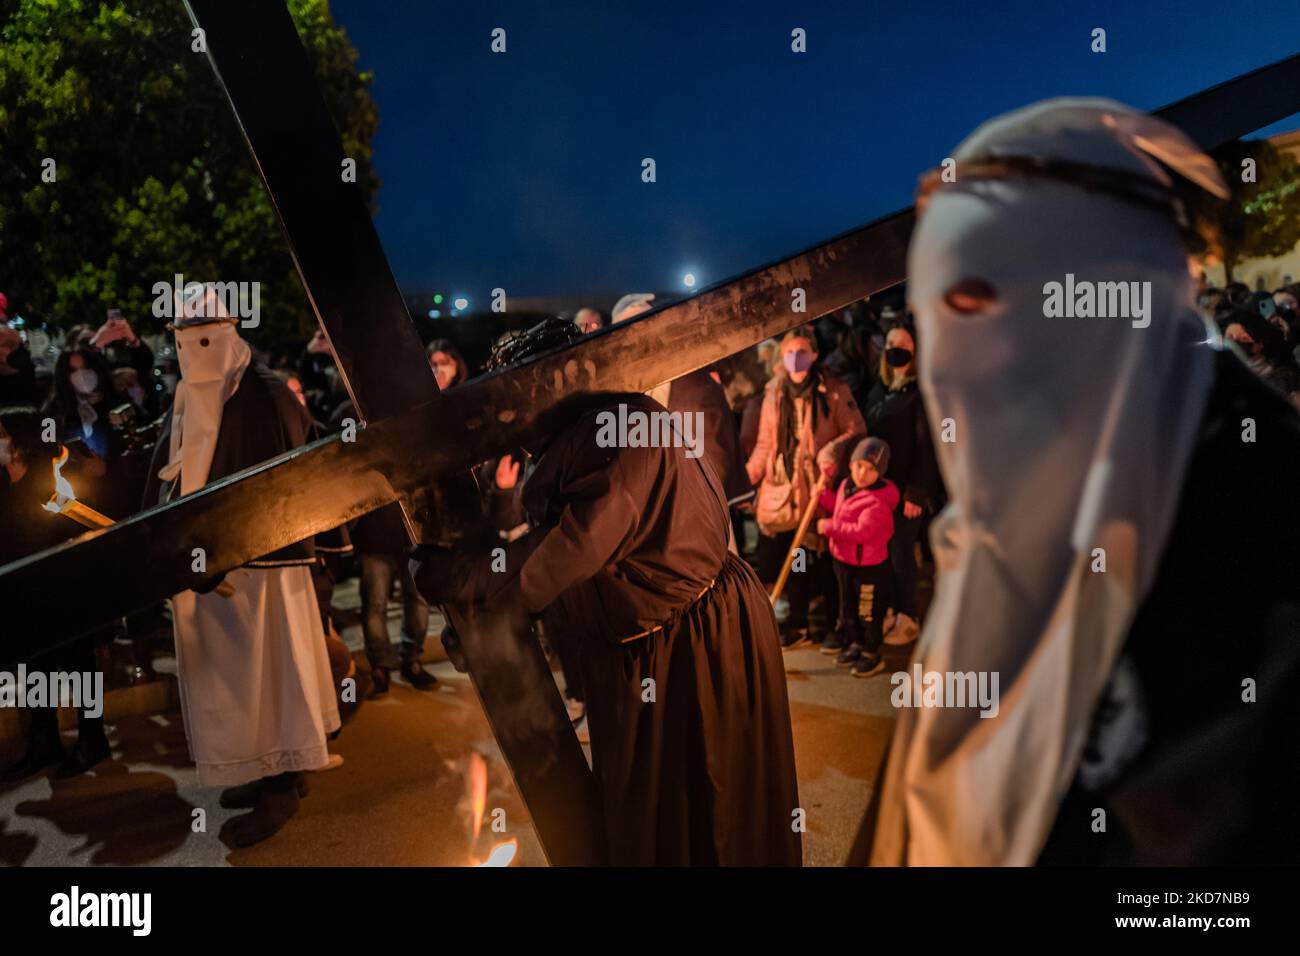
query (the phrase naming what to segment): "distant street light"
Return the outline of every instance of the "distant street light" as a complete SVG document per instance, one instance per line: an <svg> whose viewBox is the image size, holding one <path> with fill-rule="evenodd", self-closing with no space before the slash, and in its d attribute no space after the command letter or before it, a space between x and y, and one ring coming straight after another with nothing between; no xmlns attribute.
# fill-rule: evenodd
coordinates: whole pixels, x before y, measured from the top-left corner
<svg viewBox="0 0 1300 956"><path fill-rule="evenodd" d="M468 308L468 299L462 296L455 299L453 303L456 309L462 311Z"/></svg>
<svg viewBox="0 0 1300 956"><path fill-rule="evenodd" d="M684 275L683 280L684 285L688 288L693 288L696 284L696 277L694 273L689 272Z"/></svg>

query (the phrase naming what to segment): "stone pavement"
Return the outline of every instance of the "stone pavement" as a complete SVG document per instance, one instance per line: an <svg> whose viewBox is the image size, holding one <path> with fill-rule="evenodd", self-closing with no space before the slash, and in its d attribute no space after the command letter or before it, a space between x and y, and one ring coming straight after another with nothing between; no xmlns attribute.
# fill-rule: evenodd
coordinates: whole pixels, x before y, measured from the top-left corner
<svg viewBox="0 0 1300 956"><path fill-rule="evenodd" d="M42 776L0 787L0 865L417 865L460 866L485 855L495 842L514 837L520 846L515 865L545 865L544 856L467 679L443 661L431 665L441 685L423 694L396 680L387 698L366 702L330 749L345 758L341 768L309 775L310 793L296 818L274 839L251 849L231 850L220 839L221 824L239 813L216 806L217 791L200 787L188 757L180 714L174 708L150 715L123 716L108 725L115 758L82 778L63 781ZM805 864L821 866L842 864L851 844L895 716L889 701L889 674L905 667L910 648L886 648L886 672L858 680L812 649L785 654L802 805L807 812ZM474 752L483 755L487 769L486 811L504 810L505 834L483 833L471 847L467 791L468 770ZM358 629L348 626L343 635L352 647L360 645ZM205 832L195 832L196 810L205 811ZM434 621L429 644L436 645L440 622Z"/></svg>

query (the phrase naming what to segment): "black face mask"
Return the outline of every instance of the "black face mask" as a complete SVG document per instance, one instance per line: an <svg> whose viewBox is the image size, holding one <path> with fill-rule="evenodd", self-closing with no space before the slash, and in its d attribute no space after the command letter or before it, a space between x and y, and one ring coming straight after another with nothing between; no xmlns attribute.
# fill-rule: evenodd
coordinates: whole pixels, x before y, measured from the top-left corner
<svg viewBox="0 0 1300 956"><path fill-rule="evenodd" d="M885 349L885 359L888 364L893 367L899 368L907 366L912 360L913 352L907 349L898 347L893 347Z"/></svg>

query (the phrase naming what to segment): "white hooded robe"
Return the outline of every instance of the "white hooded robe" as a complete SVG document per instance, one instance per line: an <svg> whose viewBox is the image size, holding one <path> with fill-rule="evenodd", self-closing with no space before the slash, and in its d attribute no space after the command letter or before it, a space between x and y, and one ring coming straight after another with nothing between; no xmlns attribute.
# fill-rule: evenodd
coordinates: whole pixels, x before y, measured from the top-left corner
<svg viewBox="0 0 1300 956"><path fill-rule="evenodd" d="M224 580L234 593L184 591L174 596L172 603L182 707L190 748L202 785L229 787L285 772L318 769L328 761L326 736L341 725L310 569L306 567L243 567L228 572ZM235 393L250 360L250 351L231 323L178 328L176 337L183 378L177 390L172 423L170 461L158 475L166 481L179 475L181 494L192 493L206 485L226 400Z"/></svg>

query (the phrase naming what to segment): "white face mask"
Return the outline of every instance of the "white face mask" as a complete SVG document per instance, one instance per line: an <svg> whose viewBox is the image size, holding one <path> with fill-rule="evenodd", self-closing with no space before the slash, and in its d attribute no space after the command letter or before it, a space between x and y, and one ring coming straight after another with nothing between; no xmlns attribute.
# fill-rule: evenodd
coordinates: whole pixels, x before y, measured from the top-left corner
<svg viewBox="0 0 1300 956"><path fill-rule="evenodd" d="M10 437L0 438L0 467L9 465L13 461L12 452L12 440Z"/></svg>
<svg viewBox="0 0 1300 956"><path fill-rule="evenodd" d="M193 386L226 380L236 369L241 371L247 364L248 347L239 336L234 326L222 323L201 325L178 330L176 334L177 354L182 379Z"/></svg>
<svg viewBox="0 0 1300 956"><path fill-rule="evenodd" d="M173 407L173 422L168 463L158 474L166 482L180 475L181 494L188 494L202 487L206 482L223 414L224 403L235 393L251 360L251 349L239 336L234 325L227 323L207 323L178 329L176 333L177 356L182 374Z"/></svg>
<svg viewBox="0 0 1300 956"><path fill-rule="evenodd" d="M74 389L82 395L88 395L94 393L98 386L98 375L94 370L82 368L70 373L69 379Z"/></svg>

